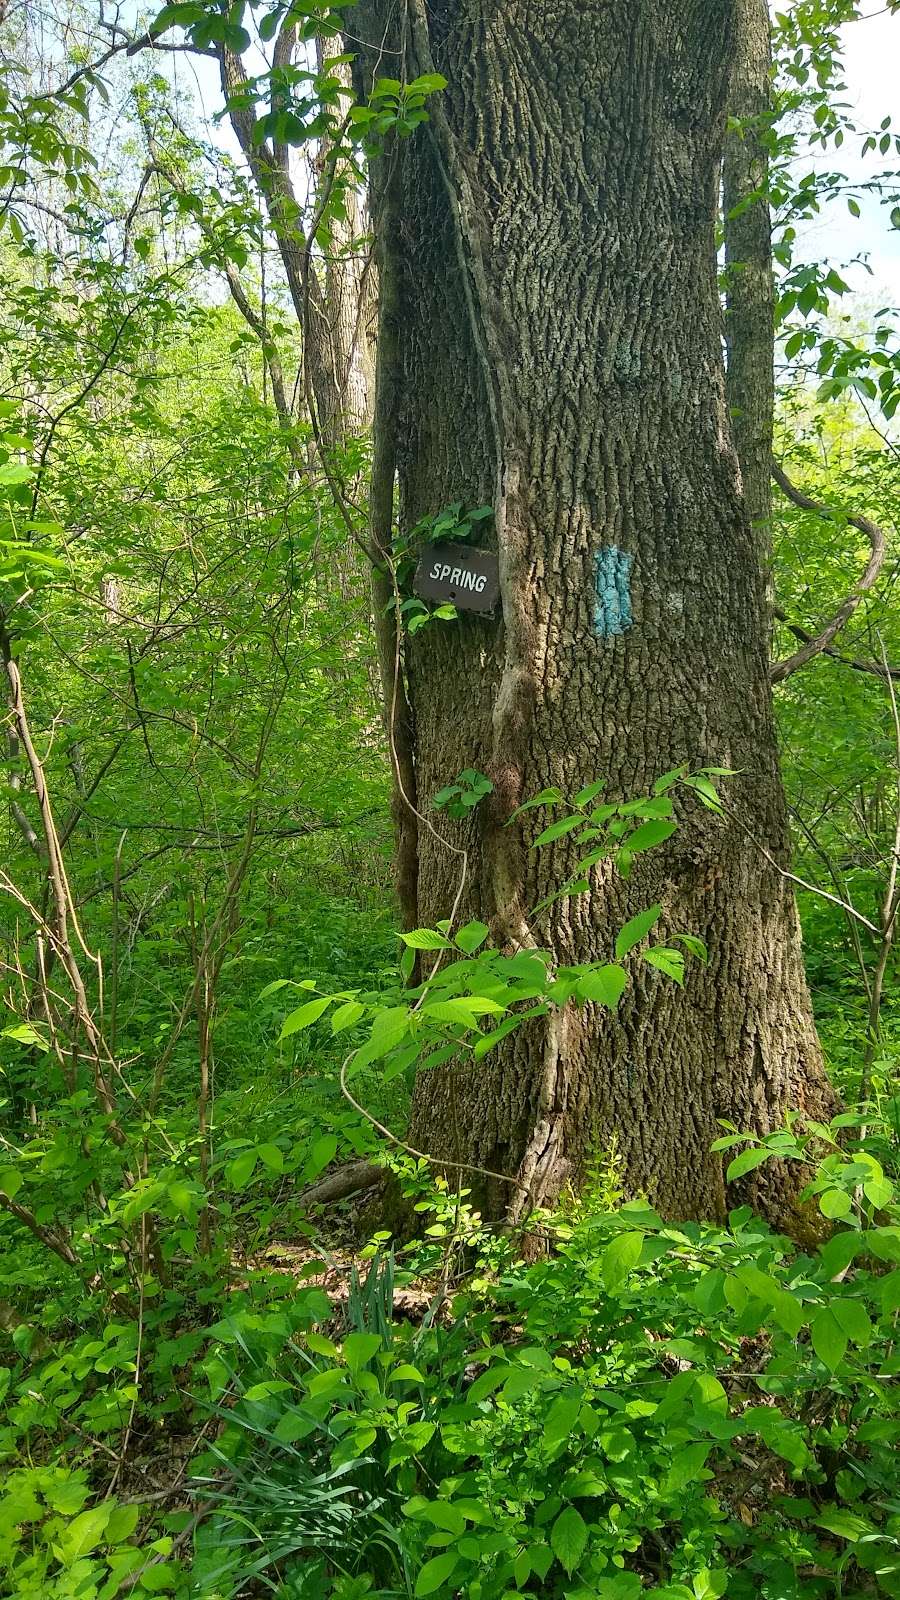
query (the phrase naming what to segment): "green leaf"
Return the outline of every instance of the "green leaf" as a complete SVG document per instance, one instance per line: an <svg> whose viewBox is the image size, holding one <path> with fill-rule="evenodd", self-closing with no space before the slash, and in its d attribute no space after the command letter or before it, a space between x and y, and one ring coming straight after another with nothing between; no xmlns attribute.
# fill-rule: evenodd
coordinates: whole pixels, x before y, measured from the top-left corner
<svg viewBox="0 0 900 1600"><path fill-rule="evenodd" d="M502 1365L498 1364L482 1373L471 1383L467 1392L468 1401L475 1403L485 1398L501 1386L507 1379L513 1369L508 1365Z"/></svg>
<svg viewBox="0 0 900 1600"><path fill-rule="evenodd" d="M176 1179L168 1183L166 1191L170 1202L180 1216L186 1219L190 1219L195 1210L198 1201L201 1197L200 1192L193 1188L190 1183Z"/></svg>
<svg viewBox="0 0 900 1600"><path fill-rule="evenodd" d="M625 1281L640 1259L644 1237L643 1232L624 1232L615 1236L605 1248L601 1256L601 1270L605 1287L612 1292L616 1291Z"/></svg>
<svg viewBox="0 0 900 1600"><path fill-rule="evenodd" d="M409 1030L409 1012L406 1006L387 1008L376 1015L370 1037L355 1053L353 1060L353 1072L358 1071L364 1066L382 1058L398 1045L406 1036Z"/></svg>
<svg viewBox="0 0 900 1600"><path fill-rule="evenodd" d="M407 946L414 949L429 950L446 950L451 948L450 942L441 934L433 930L423 928L400 934L400 937Z"/></svg>
<svg viewBox="0 0 900 1600"><path fill-rule="evenodd" d="M418 1521L425 1521L438 1528L454 1534L463 1534L467 1521L458 1506L447 1500L437 1500L423 1503L414 1501L409 1503L410 1507L408 1514L413 1516Z"/></svg>
<svg viewBox="0 0 900 1600"><path fill-rule="evenodd" d="M237 1190L243 1190L250 1181L257 1163L257 1152L254 1148L242 1152L228 1163L225 1169L225 1177L230 1186Z"/></svg>
<svg viewBox="0 0 900 1600"><path fill-rule="evenodd" d="M665 773L656 780L653 786L653 795L660 795L668 791L674 784L685 776L687 770L683 765Z"/></svg>
<svg viewBox="0 0 900 1600"><path fill-rule="evenodd" d="M852 1343L862 1347L868 1346L872 1338L872 1321L860 1300L848 1299L832 1299L830 1308L835 1318Z"/></svg>
<svg viewBox="0 0 900 1600"><path fill-rule="evenodd" d="M532 1016L546 1014L547 1007L543 1006L537 1006L524 1013L518 1013L506 1018L497 1028L481 1036L474 1045L473 1052L474 1059L479 1060L498 1044L510 1033L520 1026L523 1021Z"/></svg>
<svg viewBox="0 0 900 1600"><path fill-rule="evenodd" d="M76 1560L92 1551L100 1543L112 1513L112 1504L107 1502L83 1512L68 1524L60 1540L60 1544L65 1556L66 1565L70 1565Z"/></svg>
<svg viewBox="0 0 900 1600"><path fill-rule="evenodd" d="M427 1003L422 1009L422 1015L431 1017L435 1020L472 1026L479 1015L502 1015L506 1008L491 999L480 996L460 996L446 1000Z"/></svg>
<svg viewBox="0 0 900 1600"><path fill-rule="evenodd" d="M309 1348L315 1353L334 1359L339 1358L339 1347L323 1335L314 1332L305 1335L305 1341Z"/></svg>
<svg viewBox="0 0 900 1600"><path fill-rule="evenodd" d="M652 819L643 823L623 841L622 847L632 854L638 853L656 847L677 831L677 823L670 821Z"/></svg>
<svg viewBox="0 0 900 1600"><path fill-rule="evenodd" d="M655 946L642 952L644 960L680 985L683 985L685 965L684 955L679 951L673 948L664 946Z"/></svg>
<svg viewBox="0 0 900 1600"><path fill-rule="evenodd" d="M570 1505L563 1510L554 1522L550 1535L551 1548L569 1576L577 1569L586 1546L588 1532L586 1523L575 1506Z"/></svg>
<svg viewBox="0 0 900 1600"><path fill-rule="evenodd" d="M693 775L684 779L687 786L694 790L706 808L720 814L722 809L721 802L717 790L707 777L700 775Z"/></svg>
<svg viewBox="0 0 900 1600"><path fill-rule="evenodd" d="M825 1217L833 1220L849 1216L852 1211L852 1198L845 1190L838 1188L829 1188L822 1193L819 1199L819 1208Z"/></svg>
<svg viewBox="0 0 900 1600"><path fill-rule="evenodd" d="M325 996L316 998L307 1002L289 1014L283 1024L279 1038L279 1042L312 1025L324 1012L331 1003L331 996Z"/></svg>
<svg viewBox="0 0 900 1600"><path fill-rule="evenodd" d="M174 1562L163 1562L150 1566L144 1567L141 1572L141 1586L150 1593L158 1593L175 1591L181 1572L178 1564Z"/></svg>
<svg viewBox="0 0 900 1600"><path fill-rule="evenodd" d="M455 938L455 943L465 954L471 954L481 947L490 932L488 926L482 922L475 920L470 922L460 929Z"/></svg>
<svg viewBox="0 0 900 1600"><path fill-rule="evenodd" d="M777 1288L771 1298L774 1317L779 1326L792 1338L796 1338L807 1319L808 1313L805 1309L803 1303L788 1291Z"/></svg>
<svg viewBox="0 0 900 1600"><path fill-rule="evenodd" d="M153 34L160 33L175 25L186 27L195 22L203 20L206 15L205 6L195 0L184 0L180 3L176 2L164 6L158 14L152 25Z"/></svg>
<svg viewBox="0 0 900 1600"><path fill-rule="evenodd" d="M863 1193L876 1210L882 1209L888 1205L893 1198L894 1186L889 1180L882 1177L874 1177L863 1184Z"/></svg>
<svg viewBox="0 0 900 1600"><path fill-rule="evenodd" d="M49 1050L49 1044L42 1034L35 1029L30 1023L23 1023L3 1029L0 1037L8 1038L31 1047L37 1048L45 1052Z"/></svg>
<svg viewBox="0 0 900 1600"><path fill-rule="evenodd" d="M0 1168L0 1193L4 1194L8 1199L13 1199L22 1187L24 1182L23 1174L15 1168L6 1166Z"/></svg>
<svg viewBox="0 0 900 1600"><path fill-rule="evenodd" d="M564 796L558 788L552 787L541 791L515 810L508 820L507 826L523 813L536 808L549 805L555 805L563 802Z"/></svg>
<svg viewBox="0 0 900 1600"><path fill-rule="evenodd" d="M880 1279L879 1288L879 1294L883 1315L888 1316L894 1311L900 1310L900 1270L895 1269Z"/></svg>
<svg viewBox="0 0 900 1600"><path fill-rule="evenodd" d="M693 1300L704 1315L714 1314L722 1305L724 1297L725 1274L720 1268L710 1268L701 1275L693 1290Z"/></svg>
<svg viewBox="0 0 900 1600"><path fill-rule="evenodd" d="M60 1482L49 1483L42 1490L43 1497L53 1510L67 1517L73 1516L81 1510L90 1492L89 1486L73 1478L69 1478Z"/></svg>
<svg viewBox="0 0 900 1600"><path fill-rule="evenodd" d="M812 1345L816 1354L832 1373L836 1373L846 1353L848 1342L848 1336L829 1307L825 1306L818 1311L812 1321L810 1331Z"/></svg>
<svg viewBox="0 0 900 1600"><path fill-rule="evenodd" d="M118 1505L113 1510L107 1523L104 1535L104 1542L111 1544L118 1543L130 1537L134 1533L139 1519L140 1507L136 1505Z"/></svg>
<svg viewBox="0 0 900 1600"><path fill-rule="evenodd" d="M697 936L684 933L677 933L672 935L673 939L683 944L689 954L705 963L708 959L708 951L705 942Z"/></svg>
<svg viewBox="0 0 900 1600"><path fill-rule="evenodd" d="M816 1526L851 1542L857 1542L862 1538L876 1531L872 1524L864 1518L846 1509L839 1507L833 1507L823 1512L816 1520Z"/></svg>
<svg viewBox="0 0 900 1600"><path fill-rule="evenodd" d="M572 803L578 808L583 809L602 792L606 785L606 779L601 779L582 788L575 796Z"/></svg>
<svg viewBox="0 0 900 1600"><path fill-rule="evenodd" d="M579 979L576 990L577 998L582 1001L590 1001L611 1008L616 1008L629 979L624 969L617 965L609 964L586 973Z"/></svg>
<svg viewBox="0 0 900 1600"><path fill-rule="evenodd" d="M293 981L285 978L279 978L266 985L259 993L259 999L263 1000L278 992L282 989L289 986L293 986Z"/></svg>
<svg viewBox="0 0 900 1600"><path fill-rule="evenodd" d="M552 1446L570 1437L582 1407L583 1395L581 1390L578 1388L571 1392L566 1392L556 1398L551 1406L544 1423L543 1438L546 1445Z"/></svg>
<svg viewBox="0 0 900 1600"><path fill-rule="evenodd" d="M352 1000L343 1003L332 1013L331 1026L333 1036L355 1025L365 1014L365 1007L356 1001Z"/></svg>
<svg viewBox="0 0 900 1600"><path fill-rule="evenodd" d="M461 784L466 784L479 794L483 795L493 791L493 783L486 775L474 769L465 769L458 775L457 782Z"/></svg>
<svg viewBox="0 0 900 1600"><path fill-rule="evenodd" d="M683 1446L674 1457L666 1475L663 1486L663 1493L667 1495L676 1493L687 1485L697 1481L697 1476L704 1466L711 1447L710 1443L701 1441Z"/></svg>
<svg viewBox="0 0 900 1600"><path fill-rule="evenodd" d="M605 1496L608 1492L609 1485L605 1477L589 1469L585 1469L577 1473L572 1477L567 1479L564 1485L564 1495L569 1499L589 1498Z"/></svg>
<svg viewBox="0 0 900 1600"><path fill-rule="evenodd" d="M729 1572L725 1569L711 1569L703 1567L693 1579L694 1600L717 1600L727 1592L729 1580Z"/></svg>
<svg viewBox="0 0 900 1600"><path fill-rule="evenodd" d="M620 931L616 941L615 952L616 957L619 961L634 948L653 928L661 915L661 905L655 905L639 913L627 922Z"/></svg>
<svg viewBox="0 0 900 1600"><path fill-rule="evenodd" d="M766 1146L753 1147L740 1153L728 1166L726 1176L728 1182L733 1182L769 1159L772 1153Z"/></svg>
<svg viewBox="0 0 900 1600"><path fill-rule="evenodd" d="M256 1153L259 1159L272 1170L281 1173L284 1169L284 1159L283 1152L277 1144L269 1142L258 1146Z"/></svg>
<svg viewBox="0 0 900 1600"><path fill-rule="evenodd" d="M450 1577L457 1567L459 1558L454 1552L446 1552L429 1560L422 1568L416 1582L415 1597L427 1596L436 1592Z"/></svg>
<svg viewBox="0 0 900 1600"><path fill-rule="evenodd" d="M326 1134L316 1140L304 1168L304 1179L305 1183L311 1183L315 1178L331 1161L336 1153L338 1146L338 1137L333 1134Z"/></svg>
<svg viewBox="0 0 900 1600"><path fill-rule="evenodd" d="M448 80L440 74L436 73L419 75L407 85L407 93L428 94L441 91L447 87ZM468 513L470 517L483 516L485 512L492 513L492 507L478 508L477 512Z"/></svg>
<svg viewBox="0 0 900 1600"><path fill-rule="evenodd" d="M382 1070L385 1083L391 1082L396 1078L401 1076L418 1060L422 1047L421 1041L414 1039L407 1044L394 1050L385 1058Z"/></svg>
<svg viewBox="0 0 900 1600"><path fill-rule="evenodd" d="M578 815L565 817L547 827L533 842L533 847L539 847L554 841L585 825L585 818L579 813Z"/></svg>
<svg viewBox="0 0 900 1600"><path fill-rule="evenodd" d="M381 1335L364 1332L350 1332L343 1342L343 1354L349 1368L354 1374L367 1364L382 1347Z"/></svg>

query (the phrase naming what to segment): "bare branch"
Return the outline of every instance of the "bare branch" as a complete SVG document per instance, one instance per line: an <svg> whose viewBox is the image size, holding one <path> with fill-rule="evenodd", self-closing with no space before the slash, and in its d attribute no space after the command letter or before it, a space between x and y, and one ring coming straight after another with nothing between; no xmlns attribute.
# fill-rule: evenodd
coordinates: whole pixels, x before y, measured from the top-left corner
<svg viewBox="0 0 900 1600"><path fill-rule="evenodd" d="M42 446L34 481L31 508L31 516L35 515L47 461L58 426L67 415L81 405L92 391L110 364L127 327L140 307L136 303L126 313L93 373L77 395L65 405L53 417L47 434Z"/></svg>
<svg viewBox="0 0 900 1600"><path fill-rule="evenodd" d="M79 66L55 89L46 92L36 98L46 100L61 98L69 93L81 81L87 78L93 81L109 61L119 55L133 56L145 49L176 53L187 53L215 58L216 52L213 47L200 47L188 42L165 42L151 28L142 35L121 37L115 42L96 60Z"/></svg>
<svg viewBox="0 0 900 1600"><path fill-rule="evenodd" d="M842 520L860 530L869 541L871 552L866 568L856 587L847 596L822 631L808 640L792 655L773 665L770 671L771 682L781 682L830 646L833 640L856 610L864 594L873 587L881 571L886 551L886 535L879 525L862 516L840 512L818 503L794 485L777 462L772 460L772 476L787 497L799 508L830 520Z"/></svg>
<svg viewBox="0 0 900 1600"><path fill-rule="evenodd" d="M885 678L900 679L900 667L884 666L877 662L849 656L829 646L824 646L820 653L847 666L856 672ZM801 626L789 621L788 616L782 607L775 605L772 613L778 621L782 623L793 636L805 643L815 642L815 636Z"/></svg>
<svg viewBox="0 0 900 1600"><path fill-rule="evenodd" d="M33 1235L41 1243L61 1259L66 1264L78 1272L79 1263L67 1236L61 1230L56 1231L38 1222L33 1212L0 1191L0 1208L4 1209L19 1220Z"/></svg>
<svg viewBox="0 0 900 1600"><path fill-rule="evenodd" d="M10 797L10 811L13 819L23 836L30 849L40 856L41 847L39 838L27 815L15 797L15 793L21 790L21 777L13 764L8 777L9 788L13 792ZM7 734L8 757L11 763L15 763L19 755L19 742L14 730L8 729Z"/></svg>

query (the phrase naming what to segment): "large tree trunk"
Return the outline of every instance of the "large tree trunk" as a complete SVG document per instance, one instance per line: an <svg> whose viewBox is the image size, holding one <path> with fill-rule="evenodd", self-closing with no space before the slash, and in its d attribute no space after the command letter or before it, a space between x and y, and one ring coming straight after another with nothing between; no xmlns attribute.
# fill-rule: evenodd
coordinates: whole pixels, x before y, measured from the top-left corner
<svg viewBox="0 0 900 1600"><path fill-rule="evenodd" d="M450 81L427 126L403 147L401 222L392 256L396 313L394 416L376 422L395 429L403 527L453 502L494 503L502 585L502 618L429 624L405 648L419 810L465 766L488 773L495 793L467 825L437 819L438 832L470 852L458 917L482 916L505 947L534 940L561 962L611 958L616 931L634 911L661 900L665 926L706 939L710 964L691 962L683 991L636 959L633 983L614 1015L589 1005L528 1026L478 1065L421 1075L415 1093L413 1140L423 1149L524 1178L535 1201L553 1199L589 1156L617 1143L629 1180L672 1215L721 1216L727 1202L720 1158L708 1152L723 1116L742 1128L771 1129L791 1104L820 1111L828 1098L804 978L796 912L788 884L747 836L747 828L781 864L789 848L768 681L765 583L741 488L724 390L714 233L735 0L557 0L551 8L457 0L413 1L408 49L415 72L439 70ZM572 868L566 843L533 853L528 842L548 818L540 811L503 826L521 801L551 783L569 793L602 776L612 799L647 793L657 775L680 764L735 768L728 803L740 821L725 824L697 805L680 803L683 825L669 845L641 860L629 885L597 868L590 891L533 918L529 912ZM461 860L421 825L417 843L418 922L429 925L451 912ZM483 1204L496 1213L518 1191L474 1182ZM762 1178L759 1199L774 1214L785 1207L777 1179ZM381 38L387 18L374 0L366 37Z"/></svg>

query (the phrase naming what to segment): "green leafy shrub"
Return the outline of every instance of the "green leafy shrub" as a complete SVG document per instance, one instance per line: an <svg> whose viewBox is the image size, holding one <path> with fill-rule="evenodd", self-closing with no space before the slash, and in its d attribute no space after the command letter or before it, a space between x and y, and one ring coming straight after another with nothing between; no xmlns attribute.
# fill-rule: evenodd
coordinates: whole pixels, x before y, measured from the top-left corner
<svg viewBox="0 0 900 1600"><path fill-rule="evenodd" d="M219 1552L218 1583L230 1562L234 1595L251 1573L266 1572L283 1595L461 1596L493 1600L529 1592L558 1600L635 1600L645 1592L675 1600L727 1596L779 1600L873 1593L900 1596L900 1529L895 1452L899 1432L894 1341L900 1296L900 1214L893 1181L868 1147L843 1153L836 1144L844 1118L829 1129L795 1127L766 1141L767 1155L809 1155L808 1139L832 1144L805 1193L828 1218L837 1193L850 1197L836 1230L814 1253L803 1254L743 1208L722 1228L664 1222L641 1201L608 1210L582 1205L566 1219L538 1219L552 1240L552 1255L530 1267L507 1259L445 1307L440 1289L418 1327L393 1321L383 1295L380 1319L352 1296L343 1339L311 1333L249 1367L199 1496L218 1486L205 1541ZM896 1160L891 1128L881 1125L869 1137ZM375 1264L369 1282L383 1289L390 1264ZM308 1532L317 1501L332 1509Z"/></svg>

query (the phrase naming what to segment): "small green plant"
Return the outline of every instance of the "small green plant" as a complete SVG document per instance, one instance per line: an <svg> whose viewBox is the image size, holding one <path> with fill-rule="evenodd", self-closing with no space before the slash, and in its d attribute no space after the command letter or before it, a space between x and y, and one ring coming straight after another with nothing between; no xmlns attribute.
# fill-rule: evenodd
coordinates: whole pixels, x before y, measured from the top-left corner
<svg viewBox="0 0 900 1600"><path fill-rule="evenodd" d="M606 1148L594 1150L585 1161L583 1177L577 1192L571 1189L562 1210L576 1216L600 1212L614 1212L628 1196L625 1180L624 1161L619 1150L618 1137L614 1130Z"/></svg>
<svg viewBox="0 0 900 1600"><path fill-rule="evenodd" d="M493 784L485 775L473 769L464 769L453 783L444 787L433 796L432 805L437 809L445 810L448 815L460 821L469 815L493 789Z"/></svg>
<svg viewBox="0 0 900 1600"><path fill-rule="evenodd" d="M391 133L405 139L422 123L428 120L428 113L425 108L428 97L447 88L447 80L438 73L421 75L408 82L390 78L378 78L373 86L367 106L352 106L350 112L350 122L356 134L362 137L365 151L369 155L378 153L385 137Z"/></svg>
<svg viewBox="0 0 900 1600"><path fill-rule="evenodd" d="M729 1182L744 1176L771 1159L802 1163L806 1168L815 1167L815 1174L799 1195L800 1202L815 1199L820 1214L830 1222L838 1221L848 1229L847 1242L872 1224L881 1212L889 1212L898 1205L895 1185L885 1172L884 1119L878 1118L882 1131L880 1159L869 1146L869 1113L862 1110L837 1114L828 1124L788 1112L785 1127L761 1138L738 1132L729 1122L721 1125L729 1130L712 1145L714 1150L727 1151L742 1143L747 1147L731 1160L726 1174ZM866 1143L841 1144L850 1130L863 1130ZM891 1129L896 1140L896 1125Z"/></svg>

